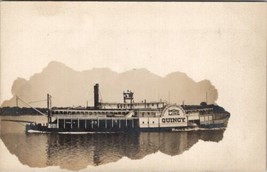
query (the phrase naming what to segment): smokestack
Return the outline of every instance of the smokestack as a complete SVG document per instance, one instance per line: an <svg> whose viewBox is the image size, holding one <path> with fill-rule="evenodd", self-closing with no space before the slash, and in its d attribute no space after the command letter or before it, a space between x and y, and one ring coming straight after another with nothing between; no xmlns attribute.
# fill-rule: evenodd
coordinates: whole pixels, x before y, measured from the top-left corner
<svg viewBox="0 0 267 172"><path fill-rule="evenodd" d="M96 110L99 106L99 84L95 84L94 89L94 108L96 108Z"/></svg>

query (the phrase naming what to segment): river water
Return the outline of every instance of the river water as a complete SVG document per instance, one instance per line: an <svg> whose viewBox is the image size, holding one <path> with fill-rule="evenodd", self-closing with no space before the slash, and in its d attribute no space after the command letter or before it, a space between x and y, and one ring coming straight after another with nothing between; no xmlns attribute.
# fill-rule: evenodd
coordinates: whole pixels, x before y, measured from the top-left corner
<svg viewBox="0 0 267 172"><path fill-rule="evenodd" d="M25 134L25 122L15 122L11 120L46 122L46 118L42 116L5 116L1 118L1 139L11 154L16 155L21 163L33 167L59 166L62 168L72 170L78 170L83 169L89 166L98 166L117 161L124 157L127 157L133 160L136 159L141 159L148 155L159 151L170 156L181 156L183 152L190 149L199 139L206 141L219 142L223 137L224 130L192 131L162 132L145 132L133 134L98 134L76 135L46 134Z"/></svg>

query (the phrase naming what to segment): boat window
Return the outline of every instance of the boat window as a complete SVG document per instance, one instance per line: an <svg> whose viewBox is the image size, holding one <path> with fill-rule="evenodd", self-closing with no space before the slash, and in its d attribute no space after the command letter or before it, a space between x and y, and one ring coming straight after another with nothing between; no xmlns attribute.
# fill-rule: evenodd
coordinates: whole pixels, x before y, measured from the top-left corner
<svg viewBox="0 0 267 172"><path fill-rule="evenodd" d="M154 124L154 120L152 123Z"/></svg>

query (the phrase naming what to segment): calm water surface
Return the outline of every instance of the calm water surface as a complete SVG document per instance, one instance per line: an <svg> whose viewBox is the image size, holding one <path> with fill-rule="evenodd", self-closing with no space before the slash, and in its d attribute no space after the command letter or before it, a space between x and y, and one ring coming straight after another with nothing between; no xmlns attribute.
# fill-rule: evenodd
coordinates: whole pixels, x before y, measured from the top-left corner
<svg viewBox="0 0 267 172"><path fill-rule="evenodd" d="M127 157L131 159L141 159L150 154L158 151L171 156L180 156L185 151L190 149L199 139L207 141L219 142L223 137L224 130L198 131L160 132L145 132L133 134L98 134L76 135L46 134L25 134L25 123L5 121L6 120L22 120L29 121L46 122L46 118L41 116L18 116L14 117L6 116L1 118L1 138L9 151L13 154L17 156L21 163L25 164L31 167L59 166L62 168L73 170L77 170L85 168L88 166L97 166L117 161L123 157Z"/></svg>

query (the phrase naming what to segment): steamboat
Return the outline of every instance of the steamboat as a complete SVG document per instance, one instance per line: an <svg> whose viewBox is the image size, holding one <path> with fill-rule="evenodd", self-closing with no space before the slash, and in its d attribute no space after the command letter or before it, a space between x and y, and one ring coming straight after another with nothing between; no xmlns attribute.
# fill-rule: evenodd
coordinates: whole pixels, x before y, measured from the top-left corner
<svg viewBox="0 0 267 172"><path fill-rule="evenodd" d="M171 104L163 101L153 102L148 102L145 100L141 102L134 102L134 93L128 90L123 93L123 103L105 103L99 101L99 84L94 84L94 106L82 108L61 108L51 107L51 95L47 95L47 124L31 123L26 125L26 133L49 133L70 134L103 133L133 132L150 131L170 131L212 129L224 129L227 125L230 114L222 108L216 105L184 105Z"/></svg>

